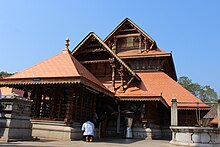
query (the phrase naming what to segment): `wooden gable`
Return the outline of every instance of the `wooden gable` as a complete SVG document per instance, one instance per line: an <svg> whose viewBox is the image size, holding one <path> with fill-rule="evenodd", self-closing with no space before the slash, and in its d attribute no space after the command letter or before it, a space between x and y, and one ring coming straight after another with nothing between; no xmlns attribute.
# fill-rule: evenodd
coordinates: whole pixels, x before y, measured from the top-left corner
<svg viewBox="0 0 220 147"><path fill-rule="evenodd" d="M152 50L157 49L157 46L155 41L145 32L140 28L133 22L129 19L127 18L119 24L106 38L104 41L112 50L116 49L116 53L123 52L129 50L138 50L140 53L144 51L148 51Z"/></svg>
<svg viewBox="0 0 220 147"><path fill-rule="evenodd" d="M95 33L91 33L86 37L85 37L84 41L83 41L74 49L72 53L76 58L79 61L84 64L87 64L95 62L106 62L110 59L108 58L112 58L112 55L108 53L105 47L99 42L97 38L94 34Z"/></svg>
<svg viewBox="0 0 220 147"><path fill-rule="evenodd" d="M130 69L130 67L125 63L107 46L95 33L92 32L86 36L73 51L72 53L75 58L101 81L104 83L113 83L112 86L116 89L117 89L117 85L116 87L115 84L118 80L118 87L123 87L122 89L128 85L133 79L140 80L140 79L134 71Z"/></svg>
<svg viewBox="0 0 220 147"><path fill-rule="evenodd" d="M163 71L175 80L177 80L177 78L174 64L172 56L172 54L165 51L157 47L157 45L155 41L145 32L133 22L130 19L126 18L108 35L104 41L115 54L127 64L132 70L136 72L139 71Z"/></svg>

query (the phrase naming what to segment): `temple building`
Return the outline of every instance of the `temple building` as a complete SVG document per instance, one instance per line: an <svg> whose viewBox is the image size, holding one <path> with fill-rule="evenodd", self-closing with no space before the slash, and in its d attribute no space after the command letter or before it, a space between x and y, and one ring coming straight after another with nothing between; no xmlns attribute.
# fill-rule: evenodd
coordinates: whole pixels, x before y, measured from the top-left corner
<svg viewBox="0 0 220 147"><path fill-rule="evenodd" d="M46 137L69 140L73 140L81 137L80 128L83 122L92 118L97 128L96 133L99 137L118 136L124 137L127 124L127 117L133 118L132 127L133 138L166 138L171 136L171 132L169 128L171 124L171 113L172 99L176 99L178 103L178 125L194 126L199 124L198 117L203 117L210 108L199 99L192 94L177 83L177 77L172 54L165 51L159 48L154 40L144 31L128 18L126 18L103 40L98 37L94 32L89 33L71 52L69 49L69 38L66 39L66 47L58 54L33 66L15 74L9 77L0 79L0 87L8 87L23 91L23 97L26 97L34 101L32 108L33 136Z"/></svg>

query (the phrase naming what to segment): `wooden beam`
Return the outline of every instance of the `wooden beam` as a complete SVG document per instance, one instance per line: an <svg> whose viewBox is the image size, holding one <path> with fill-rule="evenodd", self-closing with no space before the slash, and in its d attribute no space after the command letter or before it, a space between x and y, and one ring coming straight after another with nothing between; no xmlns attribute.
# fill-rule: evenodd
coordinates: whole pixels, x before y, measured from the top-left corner
<svg viewBox="0 0 220 147"><path fill-rule="evenodd" d="M83 50L79 52L82 53L88 53L97 52L101 52L106 51L106 49L99 47L95 48L86 48Z"/></svg>
<svg viewBox="0 0 220 147"><path fill-rule="evenodd" d="M136 37L142 35L139 33L136 33L132 34L127 34L121 35L117 35L116 38L121 38L132 37Z"/></svg>
<svg viewBox="0 0 220 147"><path fill-rule="evenodd" d="M99 60L85 61L80 61L81 64L88 64L101 63L108 63L112 61L109 59L106 60Z"/></svg>
<svg viewBox="0 0 220 147"><path fill-rule="evenodd" d="M127 32L132 31L136 31L136 29L123 29L119 31L123 32Z"/></svg>

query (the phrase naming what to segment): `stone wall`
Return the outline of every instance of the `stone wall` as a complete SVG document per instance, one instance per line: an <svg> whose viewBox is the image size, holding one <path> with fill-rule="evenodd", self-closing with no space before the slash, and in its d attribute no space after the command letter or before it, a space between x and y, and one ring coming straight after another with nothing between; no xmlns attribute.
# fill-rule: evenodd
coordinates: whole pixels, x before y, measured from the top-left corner
<svg viewBox="0 0 220 147"><path fill-rule="evenodd" d="M219 128L201 127L188 127L174 126L170 127L170 128L172 132L172 140L169 142L172 144L178 145L195 146L208 147L212 147L214 146L219 147L220 145L220 130Z"/></svg>
<svg viewBox="0 0 220 147"><path fill-rule="evenodd" d="M32 103L31 101L16 95L12 95L14 94L10 95L2 96L2 98L0 101L0 102L2 106L0 121L0 140L8 141L13 140L28 140L33 139L31 135L32 133L32 126L30 121L31 107Z"/></svg>

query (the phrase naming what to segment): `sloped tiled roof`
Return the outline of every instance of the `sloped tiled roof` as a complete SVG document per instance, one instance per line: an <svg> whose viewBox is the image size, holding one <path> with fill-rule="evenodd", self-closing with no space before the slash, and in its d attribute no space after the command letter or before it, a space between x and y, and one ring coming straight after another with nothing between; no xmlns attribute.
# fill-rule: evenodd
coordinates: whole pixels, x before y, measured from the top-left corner
<svg viewBox="0 0 220 147"><path fill-rule="evenodd" d="M141 97L157 97L161 96L170 107L172 105L171 101L173 98L177 99L177 102L192 102L192 104L183 104L179 103L177 107L182 108L193 107L197 107L197 104L194 103L199 103L200 108L201 107L208 108L210 107L203 103L202 102L202 101L193 95L179 84L163 72L141 72L137 73L141 79L141 83L137 87L133 87L129 88L123 93L116 93L116 96L120 97L121 99L130 97L134 99Z"/></svg>
<svg viewBox="0 0 220 147"><path fill-rule="evenodd" d="M84 82L84 84L93 85L93 89L94 87L99 91L104 91L112 95L110 91L106 89L104 85L93 75L84 67L71 55L67 49L64 50L58 54L39 63L33 66L15 74L15 75L10 76L0 80L0 85L15 84L31 84L35 82L33 79L39 79L43 82L45 83L44 80L49 81L52 79L52 82L57 83L65 83L66 81L61 79L75 79L81 82ZM40 83L39 81L36 82ZM32 80L31 82L29 81Z"/></svg>
<svg viewBox="0 0 220 147"><path fill-rule="evenodd" d="M33 66L15 74L9 77L4 78L7 79L18 79L37 78L41 78L66 77L79 77L81 76L77 69L79 64L76 61L75 63L75 59L69 54L67 50L64 50L58 54L39 63Z"/></svg>

